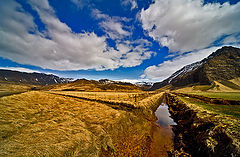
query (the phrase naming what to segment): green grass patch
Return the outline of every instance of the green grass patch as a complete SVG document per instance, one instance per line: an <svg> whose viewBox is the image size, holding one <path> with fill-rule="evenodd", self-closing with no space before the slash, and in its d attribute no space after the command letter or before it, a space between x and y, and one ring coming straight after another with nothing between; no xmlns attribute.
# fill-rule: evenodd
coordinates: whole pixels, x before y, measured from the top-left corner
<svg viewBox="0 0 240 157"><path fill-rule="evenodd" d="M189 103L197 105L203 108L204 109L220 114L230 115L230 116L240 119L240 106L238 105L218 105L210 104L200 101L194 100L190 98L191 99L182 97L180 98L182 99L187 103Z"/></svg>
<svg viewBox="0 0 240 157"><path fill-rule="evenodd" d="M191 94L199 95L211 98L219 98L227 100L231 100L240 101L240 92L215 92L217 93L209 92L203 92L199 93L188 93Z"/></svg>
<svg viewBox="0 0 240 157"><path fill-rule="evenodd" d="M215 87L215 85L213 84L211 85L201 85L193 86L193 90L197 90L206 91Z"/></svg>
<svg viewBox="0 0 240 157"><path fill-rule="evenodd" d="M219 82L225 86L226 86L233 89L238 90L240 90L240 87L232 82L225 80L220 80Z"/></svg>

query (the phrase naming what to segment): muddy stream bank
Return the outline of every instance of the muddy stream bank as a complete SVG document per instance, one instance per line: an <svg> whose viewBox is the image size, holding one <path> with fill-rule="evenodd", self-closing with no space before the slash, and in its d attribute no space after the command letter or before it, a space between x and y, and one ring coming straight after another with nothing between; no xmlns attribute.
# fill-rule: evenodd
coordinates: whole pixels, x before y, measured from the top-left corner
<svg viewBox="0 0 240 157"><path fill-rule="evenodd" d="M214 116L206 118L210 116L205 116L205 118L195 110L176 98L176 96L172 94L165 94L166 104L168 104L171 116L178 125L173 126L174 138L174 151L172 151L170 156L190 156L199 157L207 156L216 157L228 157L230 156L235 157L240 156L240 151L238 143L234 142L234 138L228 134L224 128L218 121L218 120L213 118Z"/></svg>

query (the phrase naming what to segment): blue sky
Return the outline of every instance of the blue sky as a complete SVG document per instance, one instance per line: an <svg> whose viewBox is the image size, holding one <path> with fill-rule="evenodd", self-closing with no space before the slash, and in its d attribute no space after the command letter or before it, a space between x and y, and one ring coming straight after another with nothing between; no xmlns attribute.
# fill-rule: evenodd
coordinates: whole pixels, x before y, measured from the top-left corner
<svg viewBox="0 0 240 157"><path fill-rule="evenodd" d="M207 56L217 49L225 45L240 46L240 2L237 0L228 1L218 0L154 0L60 0L8 0L0 0L0 68L31 72L35 71L47 73L52 73L64 77L95 79L99 79L106 78L114 80L137 81L160 81L168 77L174 72L184 66L200 60Z"/></svg>

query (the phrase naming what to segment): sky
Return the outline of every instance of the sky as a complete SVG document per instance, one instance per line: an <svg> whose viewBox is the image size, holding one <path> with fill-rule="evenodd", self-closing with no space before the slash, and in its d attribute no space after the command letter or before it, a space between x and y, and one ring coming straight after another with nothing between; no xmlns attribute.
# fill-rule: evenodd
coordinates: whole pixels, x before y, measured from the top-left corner
<svg viewBox="0 0 240 157"><path fill-rule="evenodd" d="M107 78L107 79L133 82L142 81L152 81L150 82L162 81L184 66L200 60L206 57L223 46L231 46L240 47L240 4L239 0L127 0L25 0L0 0L0 69L7 69L28 72L38 72L58 75L61 77L94 79L97 80Z"/></svg>

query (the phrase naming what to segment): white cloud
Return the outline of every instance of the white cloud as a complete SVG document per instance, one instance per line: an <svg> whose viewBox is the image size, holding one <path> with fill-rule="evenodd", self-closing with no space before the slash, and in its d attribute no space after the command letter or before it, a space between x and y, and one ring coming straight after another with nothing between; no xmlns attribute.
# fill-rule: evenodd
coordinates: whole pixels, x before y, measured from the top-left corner
<svg viewBox="0 0 240 157"><path fill-rule="evenodd" d="M143 29L147 31L148 35L158 42L163 46L167 46L172 52L180 51L181 52L186 52L190 51L203 49L210 46L215 41L224 35L230 35L240 32L240 2L236 3L238 4L230 5L228 2L223 4L215 3L211 3L203 4L203 0L155 0L155 2L146 10L142 9L140 16L140 21L141 19Z"/></svg>
<svg viewBox="0 0 240 157"><path fill-rule="evenodd" d="M148 47L152 44L150 42L144 39L139 39L132 42L130 41L125 41L117 42L116 47L118 51L118 53L113 53L114 57L112 58L121 58L121 61L122 67L133 67L141 64L143 60L149 59L152 55L155 55L155 52L150 51ZM136 46L131 46L134 44Z"/></svg>
<svg viewBox="0 0 240 157"><path fill-rule="evenodd" d="M230 44L228 43L232 44L236 44L240 43L240 34L236 34L238 35L231 35L225 38L224 39L222 42L224 44Z"/></svg>
<svg viewBox="0 0 240 157"><path fill-rule="evenodd" d="M130 19L118 17L110 17L109 15L105 14L104 14L100 11L96 9L95 8L92 12L92 16L101 21L99 24L108 35L111 39L120 39L125 37L126 36L130 36L131 34L128 27L125 26L121 23L124 22L129 21Z"/></svg>
<svg viewBox="0 0 240 157"><path fill-rule="evenodd" d="M82 33L75 33L64 23L59 20L53 9L49 4L47 0L37 1L39 0L30 0L29 2L34 10L36 10L42 22L45 24L46 30L42 33L38 31L37 26L34 22L32 16L26 12L24 10L16 1L10 0L8 1L0 2L0 56L22 64L28 64L38 66L44 68L58 70L69 70L92 69L100 70L111 69L115 69L121 66L126 67L130 67L140 65L143 60L150 58L153 53L146 48L143 42L135 46L129 41L124 43L118 42L117 45L117 50L107 45L105 36L100 37L93 33L88 32ZM124 30L119 26L115 26L115 30L120 34L125 35ZM122 18L123 21L128 19Z"/></svg>
<svg viewBox="0 0 240 157"><path fill-rule="evenodd" d="M131 6L131 10L136 9L134 8L138 8L138 5L136 1L134 0L122 0L121 4L124 6L132 5Z"/></svg>
<svg viewBox="0 0 240 157"><path fill-rule="evenodd" d="M79 9L83 9L85 7L92 7L93 6L93 2L96 1L102 1L100 0L71 0L71 2L75 4Z"/></svg>
<svg viewBox="0 0 240 157"><path fill-rule="evenodd" d="M165 61L162 63L156 66L154 65L149 67L145 69L144 73L142 76L142 78L146 78L157 81L161 81L167 78L173 74L175 72L185 66L201 60L205 58L215 51L221 47L212 47L210 48L209 48L181 55L171 60Z"/></svg>
<svg viewBox="0 0 240 157"><path fill-rule="evenodd" d="M129 82L135 84L133 83L141 82L139 80L135 79L123 79L119 80L113 80L116 81L125 82Z"/></svg>
<svg viewBox="0 0 240 157"><path fill-rule="evenodd" d="M17 71L21 72L34 73L42 73L39 71L26 68L18 67L0 67L0 69L7 70Z"/></svg>
<svg viewBox="0 0 240 157"><path fill-rule="evenodd" d="M80 0L71 0L73 4L74 3L77 7L81 8L85 5L84 1Z"/></svg>

